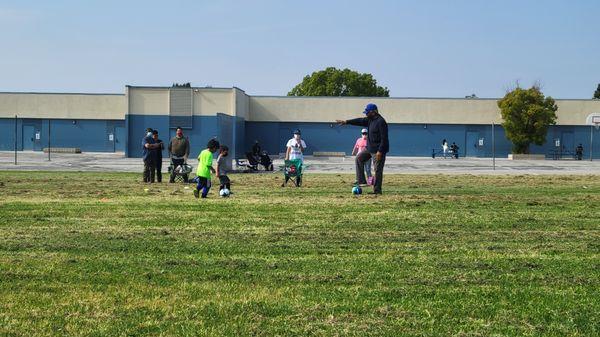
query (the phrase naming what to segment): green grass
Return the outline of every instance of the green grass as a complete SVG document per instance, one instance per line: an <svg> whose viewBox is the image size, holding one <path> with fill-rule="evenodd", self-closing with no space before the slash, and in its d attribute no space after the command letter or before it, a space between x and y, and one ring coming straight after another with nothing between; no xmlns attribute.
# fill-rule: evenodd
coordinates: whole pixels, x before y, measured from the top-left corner
<svg viewBox="0 0 600 337"><path fill-rule="evenodd" d="M386 175L383 196L351 196L350 175L306 175L304 188L280 188L281 175L232 175L234 196L222 200L214 190L208 200L197 200L181 185L153 185L147 193L139 175L123 174L0 172L0 335L17 336L65 335L106 336L162 336L217 335L240 336L308 335L529 336L597 336L600 332L600 179L596 176L502 176Z"/></svg>

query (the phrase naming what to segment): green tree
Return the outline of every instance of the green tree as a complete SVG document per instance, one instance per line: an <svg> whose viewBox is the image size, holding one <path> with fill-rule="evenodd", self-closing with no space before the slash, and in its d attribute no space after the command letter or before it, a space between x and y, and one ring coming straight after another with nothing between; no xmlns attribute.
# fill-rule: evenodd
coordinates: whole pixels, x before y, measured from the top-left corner
<svg viewBox="0 0 600 337"><path fill-rule="evenodd" d="M549 97L545 97L538 86L535 85L528 89L524 89L519 87L509 92L501 99L497 103L501 111L503 121L502 125L506 133L507 138L513 142L513 153L520 154L525 154L529 153L529 147L531 143L539 145L545 144L548 127L555 124L557 119L556 112L558 108L553 98Z"/></svg>
<svg viewBox="0 0 600 337"><path fill-rule="evenodd" d="M596 99L600 99L600 84L598 84L598 86L594 93L594 94L593 98Z"/></svg>
<svg viewBox="0 0 600 337"><path fill-rule="evenodd" d="M357 72L346 68L342 70L333 67L329 67L324 70L314 72L310 75L305 76L300 84L296 85L288 94L288 96L351 96L374 97L389 97L389 91L387 87L378 86L376 81L371 74Z"/></svg>

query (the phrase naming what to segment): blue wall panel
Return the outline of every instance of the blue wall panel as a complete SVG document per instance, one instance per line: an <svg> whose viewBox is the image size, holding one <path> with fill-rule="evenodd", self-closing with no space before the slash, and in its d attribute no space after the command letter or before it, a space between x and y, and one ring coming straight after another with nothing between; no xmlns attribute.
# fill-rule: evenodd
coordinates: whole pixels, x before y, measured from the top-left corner
<svg viewBox="0 0 600 337"><path fill-rule="evenodd" d="M47 147L48 123L50 123L50 141L51 147L76 147L85 152L109 152L118 151L117 145L124 141L124 139L120 139L119 135L115 133L115 128L118 126L124 127L124 121L90 120L43 120L43 136L42 147ZM112 132L114 141L110 141L109 136Z"/></svg>
<svg viewBox="0 0 600 337"><path fill-rule="evenodd" d="M166 148L170 139L174 134L174 129L169 129L169 117L166 115L151 116L147 115L128 115L128 124L129 128L128 141L128 157L141 157L142 153L142 142L146 128L150 127L159 131L159 138L163 140L165 144L165 150L163 155L166 159L168 155ZM193 116L193 129L184 129L184 135L189 138L191 146L190 157L193 158L197 157L200 151L206 147L208 140L214 137L218 137L218 124L216 116Z"/></svg>
<svg viewBox="0 0 600 337"><path fill-rule="evenodd" d="M327 123L299 123L277 122L246 122L246 142L250 147L256 139L260 141L262 148L273 154L285 152L285 145L292 136L293 129L301 129L303 138L307 144L307 154L311 154L316 151L325 151L344 152L349 155L356 141L360 136L361 127L351 126L338 126ZM465 125L423 125L389 124L390 155L415 156L430 156L433 148L439 149L442 139L446 138L449 142L455 141L459 146L464 147Z"/></svg>
<svg viewBox="0 0 600 337"><path fill-rule="evenodd" d="M233 152L234 144L234 128L235 118L231 116L223 114L217 114L217 138L222 145L227 145Z"/></svg>
<svg viewBox="0 0 600 337"><path fill-rule="evenodd" d="M244 157L244 153L249 151L255 140L259 140L263 149L272 154L284 153L287 140L292 137L292 130L300 128L308 145L307 154L311 154L315 151L332 151L350 154L355 141L360 135L360 127L348 126L341 127L325 123L261 122L246 122L240 118L220 114L216 116L194 116L193 129L185 129L184 133L190 140L192 148L190 157L196 157L210 138L217 137L221 143L228 145L236 157ZM168 116L153 116L129 115L126 121L118 120L76 120L75 125L71 119L17 119L17 150L23 150L29 146L38 151L47 146L48 124L51 128L51 147L79 147L86 152L98 151L102 152L123 151L128 150L129 157L141 157L141 142L146 128L151 127L159 130L159 136L167 145L175 130L169 128ZM450 143L455 142L460 146L460 156L492 157L491 125L389 124L391 156L430 156L432 149L441 150L441 139L445 139ZM531 145L531 153L547 154L554 149L554 139L561 139L561 147L563 151L574 152L574 147L581 143L584 148L584 157L589 159L590 149L590 126L551 126L544 145ZM0 119L0 151L10 151L14 149L14 118ZM511 152L512 144L506 137L503 128L497 124L495 131L497 157L505 157ZM594 130L594 158L600 158L600 131ZM109 141L109 133L114 133L114 142ZM35 132L40 132L40 140L35 140ZM478 139L483 139L483 146L479 145ZM162 154L167 157L167 150Z"/></svg>
<svg viewBox="0 0 600 337"><path fill-rule="evenodd" d="M15 118L11 119L0 119L0 151L14 151L15 133ZM16 130L17 150L22 150L22 120L18 119L16 121L17 126Z"/></svg>
<svg viewBox="0 0 600 337"><path fill-rule="evenodd" d="M32 150L39 151L48 146L48 135L50 131L50 147L77 147L86 152L104 152L123 151L125 140L125 122L118 120L106 120L40 119L18 119L17 132L17 150ZM0 150L14 150L14 119L0 119L0 126L3 132L0 133ZM114 142L109 141L108 136L111 132L115 133ZM36 132L41 136L36 140Z"/></svg>
<svg viewBox="0 0 600 337"><path fill-rule="evenodd" d="M234 135L234 146L232 154L234 158L245 158L245 150L243 150L247 147L245 134L246 132L246 122L244 118L236 117L235 116Z"/></svg>
<svg viewBox="0 0 600 337"><path fill-rule="evenodd" d="M245 144L241 146L241 150L243 153L251 151L252 146L257 139L260 142L262 149L266 151L270 154L276 154L280 153L285 145L280 143L279 136L279 122L246 122L245 131Z"/></svg>
<svg viewBox="0 0 600 337"><path fill-rule="evenodd" d="M451 144L455 142L460 148L460 156L479 157L491 157L493 152L492 145L492 125L450 125L428 124L389 124L390 155L399 156L430 156L433 149L441 151L441 143L444 138ZM303 137L307 143L307 154L311 154L315 151L327 151L344 152L349 155L356 140L360 135L360 127L350 126L339 127L326 123L253 122L252 122L246 122L246 152L257 139L263 148L272 154L284 153L287 139L292 137L293 130L297 128L301 129ZM583 126L553 126L549 129L546 144L539 146L531 145L531 153L547 154L554 149L554 139L563 137L565 133L573 133L573 143L575 147L581 142L584 147L584 157L589 158L589 127ZM512 151L512 143L506 138L504 130L499 124L494 127L496 157L506 157ZM600 158L600 131L594 130L594 158ZM481 138L483 145L478 142Z"/></svg>

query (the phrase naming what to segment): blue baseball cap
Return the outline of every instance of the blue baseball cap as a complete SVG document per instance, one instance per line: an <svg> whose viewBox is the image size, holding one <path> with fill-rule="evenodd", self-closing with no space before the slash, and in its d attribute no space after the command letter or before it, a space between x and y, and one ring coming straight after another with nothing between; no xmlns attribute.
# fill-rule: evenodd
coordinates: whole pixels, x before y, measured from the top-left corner
<svg viewBox="0 0 600 337"><path fill-rule="evenodd" d="M377 106L374 104L372 103L368 103L370 104L367 104L363 113L366 115L367 114L371 111L376 110L378 110Z"/></svg>

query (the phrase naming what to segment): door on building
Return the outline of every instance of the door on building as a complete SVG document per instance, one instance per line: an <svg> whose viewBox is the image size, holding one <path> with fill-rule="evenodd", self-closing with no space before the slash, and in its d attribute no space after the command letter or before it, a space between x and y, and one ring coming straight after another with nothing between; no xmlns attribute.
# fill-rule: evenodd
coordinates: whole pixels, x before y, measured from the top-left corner
<svg viewBox="0 0 600 337"><path fill-rule="evenodd" d="M27 150L30 151L34 150L35 136L35 127L32 125L23 125L22 139L23 149L23 150Z"/></svg>
<svg viewBox="0 0 600 337"><path fill-rule="evenodd" d="M114 124L110 122L107 122L106 132L105 143L104 151L111 152L116 152L116 133Z"/></svg>
<svg viewBox="0 0 600 337"><path fill-rule="evenodd" d="M479 148L478 144L479 140L479 132L472 132L468 131L467 134L466 138L465 151L465 156L474 157L478 157L479 155Z"/></svg>
<svg viewBox="0 0 600 337"><path fill-rule="evenodd" d="M561 151L564 153L570 153L575 151L574 136L573 132L562 132L561 137Z"/></svg>

